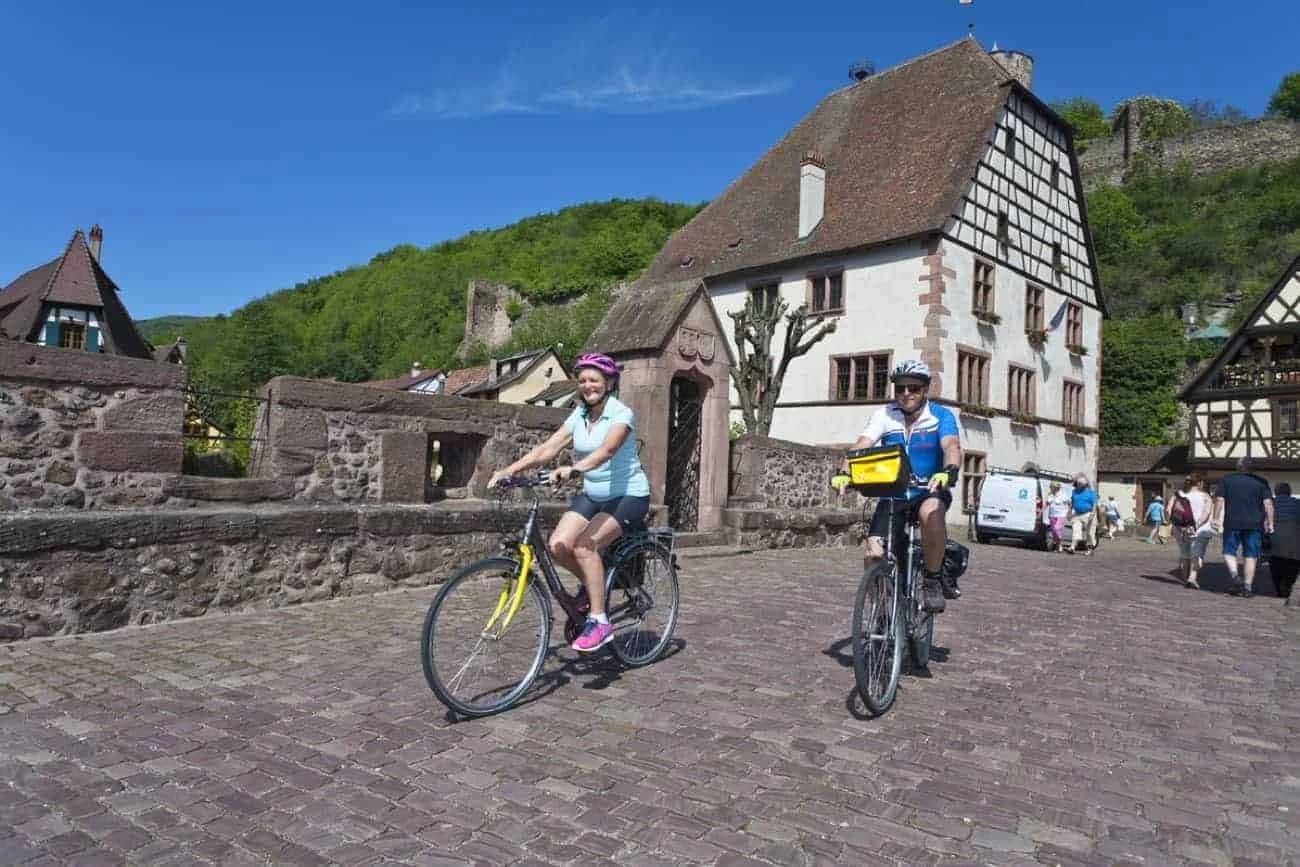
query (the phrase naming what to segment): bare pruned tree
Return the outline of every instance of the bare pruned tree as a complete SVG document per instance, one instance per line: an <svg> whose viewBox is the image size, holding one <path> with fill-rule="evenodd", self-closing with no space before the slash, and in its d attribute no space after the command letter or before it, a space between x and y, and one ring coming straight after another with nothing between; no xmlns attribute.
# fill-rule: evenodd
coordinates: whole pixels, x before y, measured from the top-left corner
<svg viewBox="0 0 1300 867"><path fill-rule="evenodd" d="M730 369L731 377L737 389L745 425L748 432L763 436L768 435L784 379L792 360L806 354L817 342L836 330L836 321L831 319L818 322L809 318L807 306L803 305L787 313L789 303L775 298L758 306L750 295L742 311L728 313L733 321L738 363ZM773 358L771 345L777 326L784 318L787 326L780 359Z"/></svg>

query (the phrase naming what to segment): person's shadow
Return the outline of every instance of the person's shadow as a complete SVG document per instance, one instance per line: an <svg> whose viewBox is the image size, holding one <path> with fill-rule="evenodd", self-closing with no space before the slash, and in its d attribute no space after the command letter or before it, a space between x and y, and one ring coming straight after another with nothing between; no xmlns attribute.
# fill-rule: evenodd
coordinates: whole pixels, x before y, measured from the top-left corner
<svg viewBox="0 0 1300 867"><path fill-rule="evenodd" d="M1222 594L1227 594L1234 584L1225 562L1206 562L1198 574L1198 583L1201 591ZM1253 586L1255 594L1276 597L1277 593L1275 584L1265 558L1260 558L1256 571ZM1140 575L1146 580L1183 587L1182 572L1175 566L1165 573Z"/></svg>

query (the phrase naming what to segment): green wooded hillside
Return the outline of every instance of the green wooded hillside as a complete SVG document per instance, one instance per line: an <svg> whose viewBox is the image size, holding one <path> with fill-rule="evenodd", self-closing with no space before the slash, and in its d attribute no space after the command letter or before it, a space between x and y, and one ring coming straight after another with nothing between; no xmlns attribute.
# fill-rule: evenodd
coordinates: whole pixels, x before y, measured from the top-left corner
<svg viewBox="0 0 1300 867"><path fill-rule="evenodd" d="M171 316L140 323L149 339L159 345L182 332L187 339L192 379L200 388L243 393L282 373L354 381L399 375L417 359L429 367L449 367L463 335L467 284L474 277L510 283L534 301L552 301L636 277L672 232L696 214L699 207L645 199L585 204L522 220L504 228L477 232L423 249L404 244L377 255L366 264L307 281L255 300L229 315L185 322ZM590 301L573 305L534 330L539 337L593 327L608 302L603 292Z"/></svg>

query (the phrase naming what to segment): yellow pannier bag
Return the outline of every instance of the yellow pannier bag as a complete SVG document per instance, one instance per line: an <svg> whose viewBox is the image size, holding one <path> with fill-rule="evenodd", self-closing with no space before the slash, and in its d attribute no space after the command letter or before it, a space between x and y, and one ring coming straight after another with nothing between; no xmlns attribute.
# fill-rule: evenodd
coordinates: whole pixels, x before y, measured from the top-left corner
<svg viewBox="0 0 1300 867"><path fill-rule="evenodd" d="M890 445L848 451L849 474L854 489L867 496L878 497L899 497L906 493L911 472L910 465L905 449L900 445Z"/></svg>

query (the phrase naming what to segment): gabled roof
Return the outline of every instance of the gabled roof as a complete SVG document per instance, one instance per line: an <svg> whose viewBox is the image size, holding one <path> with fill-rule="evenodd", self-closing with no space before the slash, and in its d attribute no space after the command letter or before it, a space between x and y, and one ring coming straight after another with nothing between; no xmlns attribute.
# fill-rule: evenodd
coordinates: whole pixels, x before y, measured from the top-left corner
<svg viewBox="0 0 1300 867"><path fill-rule="evenodd" d="M361 383L363 385L391 390L409 390L420 384L435 378L441 375L441 370L424 370L417 374L408 373L398 377L387 379L368 381Z"/></svg>
<svg viewBox="0 0 1300 867"><path fill-rule="evenodd" d="M145 359L153 359L153 348L139 333L118 296L119 289L94 259L80 230L76 230L61 256L21 275L0 292L0 328L14 339L30 341L35 339L44 318L43 313L50 304L100 309L101 337L105 352Z"/></svg>
<svg viewBox="0 0 1300 867"><path fill-rule="evenodd" d="M994 123L1014 85L1008 72L972 38L967 38L882 72L827 96L817 107L665 244L646 274L654 281L712 277L796 258L863 247L940 231L972 178ZM797 239L801 159L811 151L821 155L826 171L824 217L805 239Z"/></svg>
<svg viewBox="0 0 1300 867"><path fill-rule="evenodd" d="M533 404L541 402L551 402L575 394L578 388L577 380L563 379L550 384L540 392L532 397L526 399L525 403Z"/></svg>
<svg viewBox="0 0 1300 867"><path fill-rule="evenodd" d="M1207 384L1214 381L1224 366L1236 356L1253 335L1255 329L1261 327L1261 317L1274 301L1280 301L1284 308L1288 306L1297 311L1293 315L1297 322L1296 331L1300 332L1300 302L1292 302L1289 306L1278 297L1294 283L1300 289L1300 255L1297 255L1255 305L1210 363L1181 390L1179 396L1184 401L1200 397Z"/></svg>
<svg viewBox="0 0 1300 867"><path fill-rule="evenodd" d="M480 366L449 371L443 389L444 395L455 395L460 394L462 390L475 386L487 380L488 376L488 365L478 365Z"/></svg>
<svg viewBox="0 0 1300 867"><path fill-rule="evenodd" d="M686 280L658 282L642 280L622 292L584 345L587 351L599 351L613 355L659 351L698 298L706 306L714 322L720 351L734 364L730 343L725 338L725 330L703 282L698 277Z"/></svg>
<svg viewBox="0 0 1300 867"><path fill-rule="evenodd" d="M463 388L458 393L464 396L470 396L500 389L525 376L549 355L553 355L553 349L548 348L521 353L494 360L497 376ZM518 361L518 366L515 371L503 376L499 372L506 363Z"/></svg>

